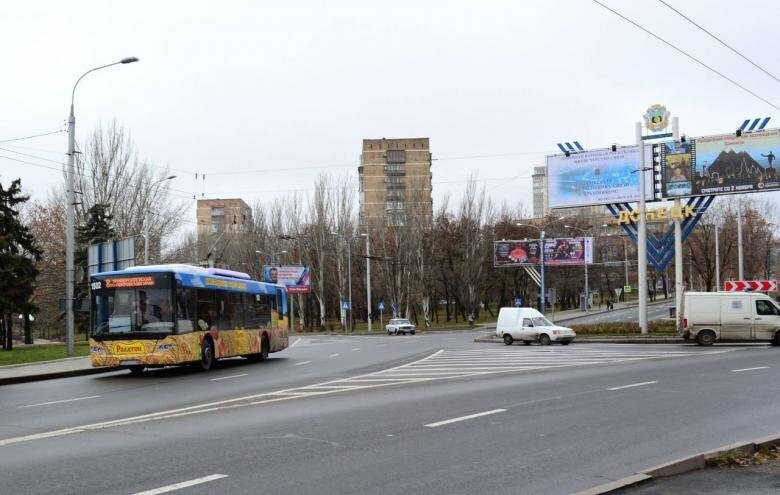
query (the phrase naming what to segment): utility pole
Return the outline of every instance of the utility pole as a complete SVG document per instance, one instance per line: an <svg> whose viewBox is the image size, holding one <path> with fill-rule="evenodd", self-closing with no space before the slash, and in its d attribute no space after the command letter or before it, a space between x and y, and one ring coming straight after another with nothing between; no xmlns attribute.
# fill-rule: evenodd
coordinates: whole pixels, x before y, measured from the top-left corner
<svg viewBox="0 0 780 495"><path fill-rule="evenodd" d="M740 197L737 203L737 219L738 241L738 274L739 280L744 280L744 268L743 245L743 238L742 215L742 202Z"/></svg>
<svg viewBox="0 0 780 495"><path fill-rule="evenodd" d="M368 332L372 332L372 308L371 285L370 256L370 237L368 231L364 234L366 241L366 247L365 251L366 259L366 279L367 301L367 318Z"/></svg>
<svg viewBox="0 0 780 495"><path fill-rule="evenodd" d="M638 241L638 285L639 307L639 324L642 334L648 334L647 309L647 298L648 294L647 279L647 253L645 199L645 174L644 143L642 137L642 122L636 122L635 127L637 144L639 152L639 165L638 169L639 177L639 206Z"/></svg>
<svg viewBox="0 0 780 495"><path fill-rule="evenodd" d="M540 274L541 282L540 286L541 292L541 313L545 315L545 300L546 296L545 289L545 268L544 247L545 241L544 243L545 231L540 229ZM553 302L553 309L554 307L554 300Z"/></svg>
<svg viewBox="0 0 780 495"><path fill-rule="evenodd" d="M679 316L682 306L684 286L683 284L684 276L682 238L681 220L678 218L674 218L674 235L675 269L675 294L676 328L679 333L681 320ZM679 125L679 117L672 117L672 125L673 141L678 142L680 138ZM675 210L680 211L681 207L681 202L679 198L675 198L673 203Z"/></svg>

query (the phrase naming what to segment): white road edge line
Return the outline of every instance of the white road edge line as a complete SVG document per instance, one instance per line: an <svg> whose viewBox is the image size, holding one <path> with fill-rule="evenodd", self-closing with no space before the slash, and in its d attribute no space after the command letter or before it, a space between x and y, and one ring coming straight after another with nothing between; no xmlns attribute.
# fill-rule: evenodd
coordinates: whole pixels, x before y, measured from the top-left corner
<svg viewBox="0 0 780 495"><path fill-rule="evenodd" d="M643 382L625 385L616 387L609 388L606 390L612 391L630 388L636 387L653 384L658 383L658 381L650 381L646 382Z"/></svg>
<svg viewBox="0 0 780 495"><path fill-rule="evenodd" d="M288 346L291 348L297 345L302 339L303 338L298 338L291 344Z"/></svg>
<svg viewBox="0 0 780 495"><path fill-rule="evenodd" d="M731 370L731 372L736 372L749 371L756 370L767 369L770 367L766 366L763 366L759 367L754 367L750 368L738 369Z"/></svg>
<svg viewBox="0 0 780 495"><path fill-rule="evenodd" d="M246 376L248 375L248 373L244 373L242 374L233 375L229 376L221 377L210 379L210 381L218 381L235 378Z"/></svg>
<svg viewBox="0 0 780 495"><path fill-rule="evenodd" d="M89 396L53 401L41 403L18 406L18 408L26 408L43 406L71 402L84 400L103 397L100 395L96 395L92 396Z"/></svg>
<svg viewBox="0 0 780 495"><path fill-rule="evenodd" d="M337 357L341 354L337 353L335 353L330 355L329 354L328 358L332 358Z"/></svg>
<svg viewBox="0 0 780 495"><path fill-rule="evenodd" d="M220 474L213 474L211 475L182 482L173 484L158 488L136 493L132 495L156 495L166 493L188 487L209 482L228 477L228 475Z"/></svg>
<svg viewBox="0 0 780 495"><path fill-rule="evenodd" d="M506 409L494 409L496 410L487 411L450 419L428 424L423 425L427 427L433 428L449 424L466 420L499 413L506 412Z"/></svg>
<svg viewBox="0 0 780 495"><path fill-rule="evenodd" d="M304 365L311 363L311 361L301 361L303 362L299 362L295 364L295 366Z"/></svg>

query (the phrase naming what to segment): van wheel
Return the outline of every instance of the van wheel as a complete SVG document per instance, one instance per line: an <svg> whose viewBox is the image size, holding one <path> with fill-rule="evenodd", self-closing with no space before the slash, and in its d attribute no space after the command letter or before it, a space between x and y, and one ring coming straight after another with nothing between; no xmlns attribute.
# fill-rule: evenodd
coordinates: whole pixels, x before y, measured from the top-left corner
<svg viewBox="0 0 780 495"><path fill-rule="evenodd" d="M550 345L551 341L550 337L546 334L541 334L539 337L539 343L544 346Z"/></svg>
<svg viewBox="0 0 780 495"><path fill-rule="evenodd" d="M561 345L569 345L570 341L561 341L561 343L560 341Z"/></svg>
<svg viewBox="0 0 780 495"><path fill-rule="evenodd" d="M772 341L772 345L779 346L780 346L780 331L778 331L774 336L773 340Z"/></svg>
<svg viewBox="0 0 780 495"><path fill-rule="evenodd" d="M699 332L698 333L696 339L697 343L702 346L709 346L713 344L716 340L716 336L714 332L710 330L704 330Z"/></svg>
<svg viewBox="0 0 780 495"><path fill-rule="evenodd" d="M201 345L201 351L200 368L205 371L211 370L214 366L215 359L214 354L214 349L212 341L209 339L204 339Z"/></svg>
<svg viewBox="0 0 780 495"><path fill-rule="evenodd" d="M504 334L503 339L505 345L512 345L513 343L513 337L509 334Z"/></svg>
<svg viewBox="0 0 780 495"><path fill-rule="evenodd" d="M531 345L532 341L527 340L523 340L523 344L526 345Z"/></svg>

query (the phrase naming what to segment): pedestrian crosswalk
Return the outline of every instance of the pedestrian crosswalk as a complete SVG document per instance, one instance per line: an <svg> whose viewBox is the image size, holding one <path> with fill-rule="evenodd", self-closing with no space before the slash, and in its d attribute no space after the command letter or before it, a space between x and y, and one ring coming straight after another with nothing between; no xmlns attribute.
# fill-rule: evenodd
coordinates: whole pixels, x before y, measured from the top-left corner
<svg viewBox="0 0 780 495"><path fill-rule="evenodd" d="M374 383L403 383L458 378L470 376L560 368L589 365L609 364L652 359L685 357L728 352L727 350L693 351L665 350L603 349L572 346L568 347L527 347L493 348L462 350L441 350L427 357L411 363L368 374L341 380L346 386L353 384L368 385Z"/></svg>

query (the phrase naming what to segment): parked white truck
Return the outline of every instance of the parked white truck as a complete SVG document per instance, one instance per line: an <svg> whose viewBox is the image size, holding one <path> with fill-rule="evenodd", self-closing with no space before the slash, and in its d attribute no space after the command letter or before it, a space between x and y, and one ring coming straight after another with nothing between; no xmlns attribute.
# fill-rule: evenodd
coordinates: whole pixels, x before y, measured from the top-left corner
<svg viewBox="0 0 780 495"><path fill-rule="evenodd" d="M684 292L683 303L680 315L680 333L686 339L693 339L701 345L708 346L719 340L732 341L770 341L775 345L780 345L780 307L767 294L744 292Z"/></svg>

